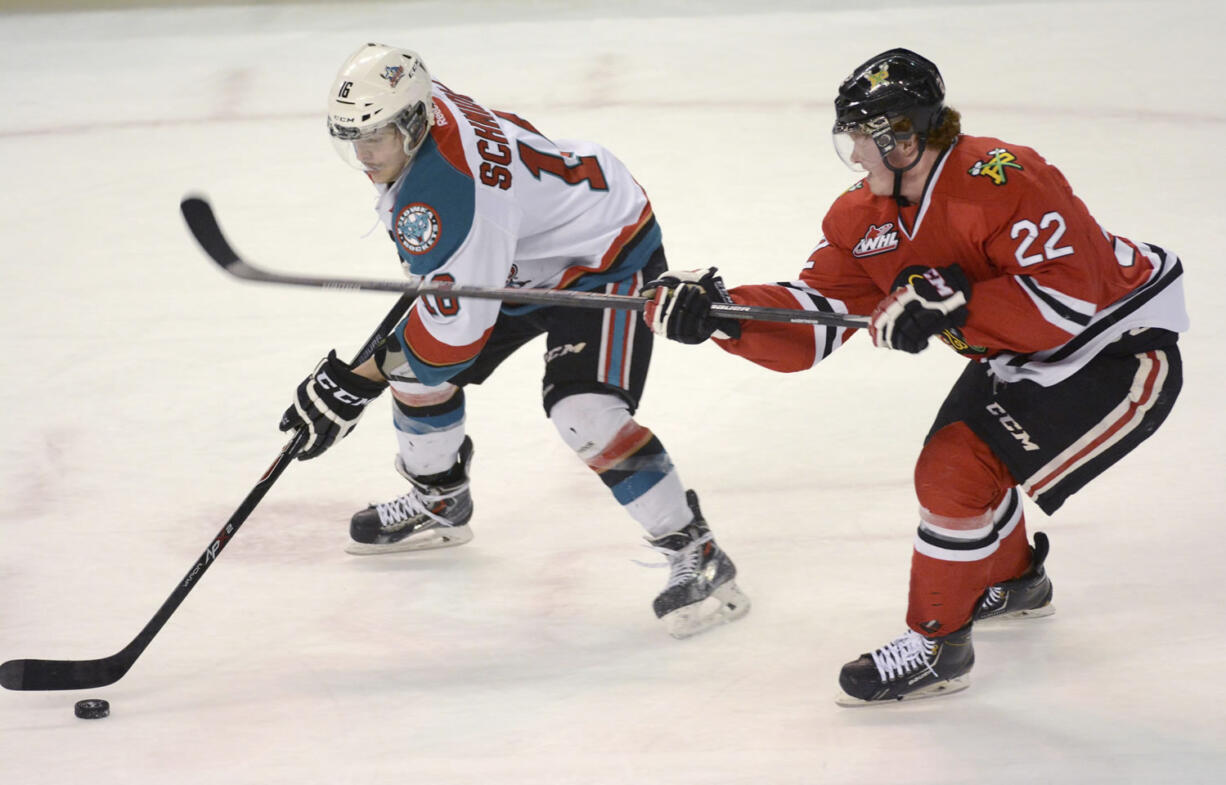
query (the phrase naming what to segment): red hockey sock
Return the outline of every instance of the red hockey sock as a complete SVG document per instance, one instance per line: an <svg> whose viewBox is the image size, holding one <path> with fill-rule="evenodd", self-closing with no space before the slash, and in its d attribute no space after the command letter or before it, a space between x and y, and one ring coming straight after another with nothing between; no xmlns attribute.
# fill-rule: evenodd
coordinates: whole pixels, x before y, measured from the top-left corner
<svg viewBox="0 0 1226 785"><path fill-rule="evenodd" d="M990 584L1020 575L1028 567L1030 559L1018 494L1013 490L1015 482L1006 467L964 423L955 423L938 431L925 445L915 469L916 492L921 506L921 520L912 560L907 622L912 629L930 636L948 634L970 622L977 601Z"/></svg>
<svg viewBox="0 0 1226 785"><path fill-rule="evenodd" d="M987 584L991 585L1019 577L1029 569L1033 557L1026 530L1025 520L1019 510L1019 521L1010 533L1002 531L997 551L990 559L990 566L987 577Z"/></svg>
<svg viewBox="0 0 1226 785"><path fill-rule="evenodd" d="M989 558L969 562L953 561L929 557L915 550L912 559L907 624L910 628L928 636L944 635L954 632L969 623L976 603L988 584Z"/></svg>

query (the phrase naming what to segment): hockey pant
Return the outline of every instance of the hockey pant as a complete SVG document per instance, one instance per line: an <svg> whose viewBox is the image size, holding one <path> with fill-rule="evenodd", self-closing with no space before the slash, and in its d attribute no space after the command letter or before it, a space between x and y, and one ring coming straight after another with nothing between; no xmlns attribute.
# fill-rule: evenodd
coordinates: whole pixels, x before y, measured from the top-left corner
<svg viewBox="0 0 1226 785"><path fill-rule="evenodd" d="M693 519L681 481L664 447L651 432L632 418L646 384L654 337L634 312L626 311L549 307L523 310L504 309L475 363L442 385L428 386L409 380L392 382L394 417L401 458L410 474L431 474L450 468L464 437L464 389L471 384L480 385L510 356L542 334L547 338L540 400L564 441L595 472L617 500L653 538L681 529ZM631 296L638 293L644 281L658 276L668 267L662 247L656 247L644 269L604 287L606 293Z"/></svg>
<svg viewBox="0 0 1226 785"><path fill-rule="evenodd" d="M1021 492L1025 492L1045 512L1052 515L1064 501L1154 433L1170 411L1182 386L1181 360L1174 333L1154 329L1119 339L1073 376L1048 388L1031 382L999 383L982 363L970 363L943 404L915 468L915 487L920 506L920 522L913 549L907 620L908 627L927 635L949 634L969 622L978 599L990 585L1020 576L1030 566L1031 554L1023 515Z"/></svg>

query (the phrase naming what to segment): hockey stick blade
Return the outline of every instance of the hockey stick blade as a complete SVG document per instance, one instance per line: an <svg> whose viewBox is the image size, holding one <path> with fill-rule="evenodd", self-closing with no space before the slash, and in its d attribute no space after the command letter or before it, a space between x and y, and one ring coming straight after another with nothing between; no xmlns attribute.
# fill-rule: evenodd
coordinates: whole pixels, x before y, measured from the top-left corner
<svg viewBox="0 0 1226 785"><path fill-rule="evenodd" d="M91 689L112 684L124 676L135 661L136 654L131 654L127 648L117 654L102 659L76 661L66 660L21 659L4 662L0 667L0 686L10 690L27 691Z"/></svg>
<svg viewBox="0 0 1226 785"><path fill-rule="evenodd" d="M29 691L90 689L112 684L124 676L149 645L190 592L194 589L268 491L298 454L307 441L306 431L298 430L284 446L241 503L154 615L128 645L112 656L93 660L66 660L20 659L0 663L0 687L11 690ZM356 365L372 356L378 344L411 307L413 299L407 295L400 297L353 359L350 365Z"/></svg>
<svg viewBox="0 0 1226 785"><path fill-rule="evenodd" d="M29 659L11 660L0 665L0 686L13 690L72 690L96 688L114 683L124 676L162 628L166 622L196 585L267 491L296 455L306 438L298 432L282 449L277 458L238 508L145 626L126 647L110 657L91 660L57 660Z"/></svg>
<svg viewBox="0 0 1226 785"><path fill-rule="evenodd" d="M249 281L342 290L396 292L408 294L495 300L515 304L643 311L647 302L645 298L586 291L460 286L437 282L419 283L404 281L308 276L278 273L258 267L245 260L234 250L220 228L211 206L202 196L188 196L181 201L181 212L194 238L209 257L227 273ZM867 327L868 320L866 316L722 303L712 303L712 315L741 320L765 321L853 328Z"/></svg>

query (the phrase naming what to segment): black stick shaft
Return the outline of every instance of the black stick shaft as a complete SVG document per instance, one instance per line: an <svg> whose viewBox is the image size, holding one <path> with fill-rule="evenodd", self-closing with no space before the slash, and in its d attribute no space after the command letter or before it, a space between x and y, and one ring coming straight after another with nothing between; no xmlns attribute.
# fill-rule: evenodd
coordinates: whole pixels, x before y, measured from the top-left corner
<svg viewBox="0 0 1226 785"><path fill-rule="evenodd" d="M119 652L108 657L91 660L66 660L20 659L7 661L0 665L0 686L12 690L66 690L95 688L112 684L124 676L206 572L301 449L307 436L300 429L284 446L278 456L151 619L132 641ZM414 296L404 293L355 357L352 365L357 365L371 356L378 341L391 330L412 302Z"/></svg>
<svg viewBox="0 0 1226 785"><path fill-rule="evenodd" d="M235 251L221 230L210 204L201 197L187 197L181 203L181 211L191 232L208 256L229 274L250 281L339 290L401 292L410 294L495 300L520 304L642 311L648 302L644 298L584 291L462 286L436 282L418 283L407 281L311 276L279 273L260 268L245 260ZM868 327L868 317L840 313L744 305L732 303L712 303L712 315L743 320L764 321L852 328Z"/></svg>

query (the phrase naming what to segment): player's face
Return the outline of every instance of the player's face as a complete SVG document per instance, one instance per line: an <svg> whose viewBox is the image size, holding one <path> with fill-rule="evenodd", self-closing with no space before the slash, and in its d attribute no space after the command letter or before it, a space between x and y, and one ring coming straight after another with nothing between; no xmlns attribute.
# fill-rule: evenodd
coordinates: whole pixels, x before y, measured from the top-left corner
<svg viewBox="0 0 1226 785"><path fill-rule="evenodd" d="M884 158L872 137L868 133L850 132L846 134L850 143L850 151L846 153L845 159L854 169L868 173L865 179L871 193L880 196L888 196L893 194L895 169L904 169L911 163L917 152L915 140L911 139L897 141L895 148Z"/></svg>
<svg viewBox="0 0 1226 785"><path fill-rule="evenodd" d="M394 125L388 125L368 137L352 142L354 153L360 165L374 183L393 183L403 170L409 159L403 148L403 136Z"/></svg>

